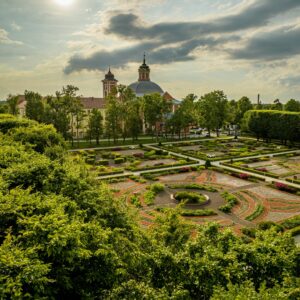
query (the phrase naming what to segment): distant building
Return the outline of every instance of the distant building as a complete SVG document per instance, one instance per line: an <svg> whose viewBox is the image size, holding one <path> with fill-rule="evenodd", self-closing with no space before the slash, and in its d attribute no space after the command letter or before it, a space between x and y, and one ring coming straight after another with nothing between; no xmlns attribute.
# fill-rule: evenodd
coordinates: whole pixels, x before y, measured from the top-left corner
<svg viewBox="0 0 300 300"><path fill-rule="evenodd" d="M96 109L101 112L104 120L105 120L105 114L106 100L109 95L118 84L118 81L115 77L110 68L106 74L105 73L105 77L102 81L103 87L103 98L87 97L81 97L80 100L82 104L84 112L86 116L82 123L82 128L78 132L78 137L77 134L77 130L73 130L75 138L84 138L86 131L87 124L89 115L92 109ZM127 87L131 88L137 97L141 97L147 94L151 94L156 93L160 94L163 98L172 103L171 110L173 113L180 104L180 101L173 98L168 92L164 92L162 88L157 84L150 80L150 67L146 63L146 58L144 54L143 64L138 68L138 81L132 83ZM22 117L26 115L26 101L24 95L19 95L19 103L18 105L19 113ZM75 121L71 126L76 127Z"/></svg>

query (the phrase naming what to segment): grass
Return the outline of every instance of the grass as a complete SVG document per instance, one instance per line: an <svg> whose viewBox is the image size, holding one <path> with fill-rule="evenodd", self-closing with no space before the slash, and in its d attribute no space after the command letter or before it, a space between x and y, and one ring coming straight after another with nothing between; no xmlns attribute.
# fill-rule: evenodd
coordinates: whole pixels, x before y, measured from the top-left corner
<svg viewBox="0 0 300 300"><path fill-rule="evenodd" d="M180 202L185 201L190 204L190 203L195 204L204 204L207 200L205 196L201 194L197 193L183 191L181 192L177 192L174 196L175 199Z"/></svg>
<svg viewBox="0 0 300 300"><path fill-rule="evenodd" d="M247 221L251 221L259 217L264 211L264 206L260 204L258 205L257 205L253 213L248 216L245 218Z"/></svg>

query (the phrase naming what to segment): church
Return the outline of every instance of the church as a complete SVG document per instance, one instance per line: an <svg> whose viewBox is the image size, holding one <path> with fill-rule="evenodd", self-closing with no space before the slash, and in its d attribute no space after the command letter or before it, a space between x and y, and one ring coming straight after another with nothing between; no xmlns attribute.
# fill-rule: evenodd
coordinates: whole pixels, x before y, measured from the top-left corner
<svg viewBox="0 0 300 300"><path fill-rule="evenodd" d="M129 89L130 87L137 97L141 97L147 94L151 94L156 93L160 94L165 100L171 102L171 111L174 112L180 104L180 101L173 98L168 92L163 90L157 83L151 81L150 76L150 67L146 63L146 56L144 55L143 63L138 70L138 80L128 85ZM81 97L80 100L84 111L87 118L93 108L99 110L102 114L104 121L105 119L105 114L106 100L108 96L112 91L118 85L118 81L113 74L109 68L108 72L105 74L105 78L102 80L103 88L103 98L87 97ZM26 102L25 97L21 95L19 99L18 109L21 116L25 116L26 112ZM83 121L83 126L79 131L77 136L75 135L74 138L84 138L86 131L87 124L88 118ZM71 124L71 126L76 126L76 124ZM72 131L76 134L76 130Z"/></svg>

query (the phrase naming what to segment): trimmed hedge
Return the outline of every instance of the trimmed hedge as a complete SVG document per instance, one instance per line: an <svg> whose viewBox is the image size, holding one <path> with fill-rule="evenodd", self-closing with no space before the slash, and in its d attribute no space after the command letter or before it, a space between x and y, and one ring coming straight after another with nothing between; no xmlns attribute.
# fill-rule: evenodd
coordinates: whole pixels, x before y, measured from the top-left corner
<svg viewBox="0 0 300 300"><path fill-rule="evenodd" d="M258 205L257 205L253 213L248 216L245 218L247 221L251 221L255 219L261 215L264 211L264 206L260 204Z"/></svg>
<svg viewBox="0 0 300 300"><path fill-rule="evenodd" d="M235 205L239 203L238 199L232 194L228 193L229 192L225 192L220 195L225 199L226 203L225 205L219 207L219 211L220 210L225 213L230 213L232 209Z"/></svg>
<svg viewBox="0 0 300 300"><path fill-rule="evenodd" d="M205 196L201 194L197 193L183 191L181 192L177 192L174 196L175 199L180 202L185 201L189 204L204 204L207 200Z"/></svg>

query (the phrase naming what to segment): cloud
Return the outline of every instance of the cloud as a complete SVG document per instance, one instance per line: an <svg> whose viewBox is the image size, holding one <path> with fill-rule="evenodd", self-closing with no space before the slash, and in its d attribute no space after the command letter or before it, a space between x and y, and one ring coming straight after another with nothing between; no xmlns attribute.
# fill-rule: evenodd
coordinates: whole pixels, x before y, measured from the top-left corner
<svg viewBox="0 0 300 300"><path fill-rule="evenodd" d="M104 29L105 35L114 35L120 38L124 41L130 41L132 45L109 51L99 49L91 53L73 55L69 60L64 72L67 74L78 71L84 70L105 70L109 64L116 67L124 67L128 63L140 61L141 54L145 51L149 53L152 63L164 64L172 62L187 61L196 59L195 51L201 49L221 49L226 53L226 44L239 40L239 35L243 31L255 28L260 28L270 23L271 19L277 16L285 13L300 6L300 0L255 0L241 6L237 12L208 21L180 22L162 22L155 24L148 24L141 19L138 15L132 12L116 12L112 13ZM232 58L243 58L248 56L243 52L244 48L229 52ZM285 51L282 45L281 50L277 50L277 54L270 55L270 59L278 56ZM95 33L99 32L99 27L95 26L91 29ZM249 54L251 57L251 40L248 46ZM281 31L277 35L279 36L285 32ZM255 36L252 42L255 45Z"/></svg>
<svg viewBox="0 0 300 300"><path fill-rule="evenodd" d="M16 31L21 31L22 29L22 27L15 22L12 22L11 24L11 28Z"/></svg>
<svg viewBox="0 0 300 300"><path fill-rule="evenodd" d="M1 28L0 29L0 44L4 44L8 45L12 44L17 45L22 45L23 43L19 41L15 41L10 39L7 31Z"/></svg>
<svg viewBox="0 0 300 300"><path fill-rule="evenodd" d="M279 81L281 84L287 87L295 87L299 89L300 83L300 75L295 75L297 76L288 76L284 78L281 78Z"/></svg>
<svg viewBox="0 0 300 300"><path fill-rule="evenodd" d="M231 51L231 56L235 59L258 60L266 60L268 61L285 59L300 54L300 27L290 26L285 26L275 30L261 33L249 40L244 48L238 49Z"/></svg>

